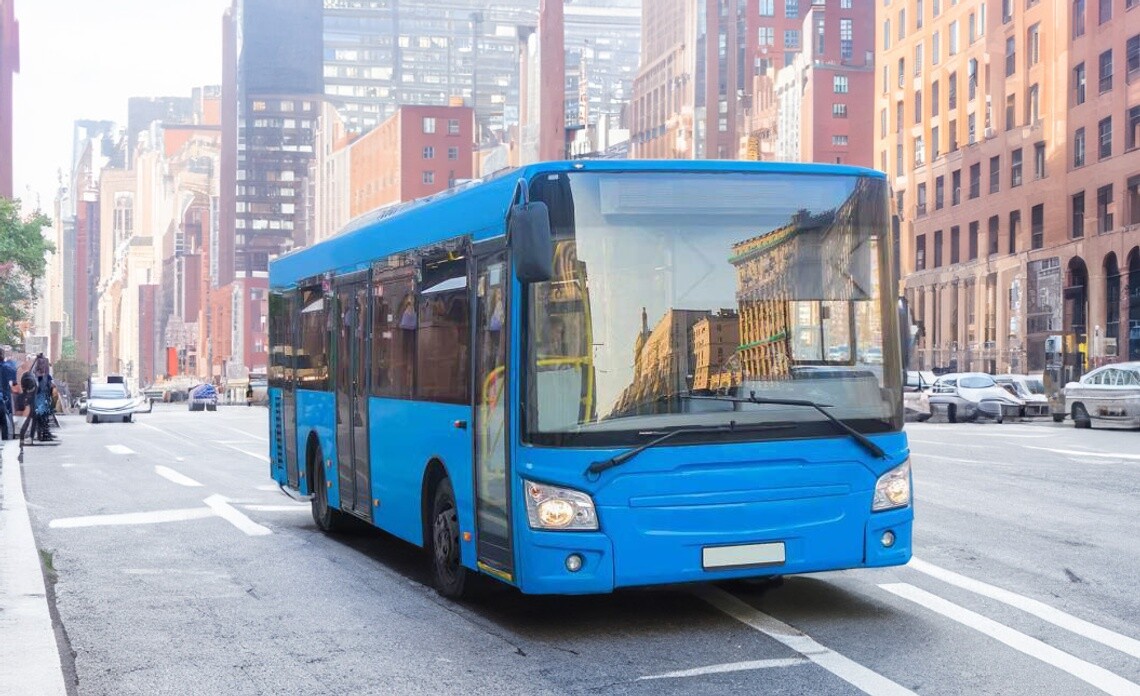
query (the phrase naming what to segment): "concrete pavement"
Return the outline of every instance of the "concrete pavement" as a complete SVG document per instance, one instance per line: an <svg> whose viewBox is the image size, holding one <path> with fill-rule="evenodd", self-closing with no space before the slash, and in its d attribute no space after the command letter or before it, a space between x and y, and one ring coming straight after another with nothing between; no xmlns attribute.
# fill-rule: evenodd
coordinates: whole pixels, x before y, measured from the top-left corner
<svg viewBox="0 0 1140 696"><path fill-rule="evenodd" d="M24 494L19 443L15 441L4 441L0 461L0 694L19 696L63 696L67 693L48 601L43 568L33 535Z"/></svg>

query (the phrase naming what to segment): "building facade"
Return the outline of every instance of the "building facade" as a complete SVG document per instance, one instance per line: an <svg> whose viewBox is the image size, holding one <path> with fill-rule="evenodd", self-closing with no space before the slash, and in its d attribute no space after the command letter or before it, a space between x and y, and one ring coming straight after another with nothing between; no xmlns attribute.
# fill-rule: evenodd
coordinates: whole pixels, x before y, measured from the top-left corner
<svg viewBox="0 0 1140 696"><path fill-rule="evenodd" d="M878 112L875 130L876 166L888 172L895 193L904 288L921 328L915 365L922 368L1027 372L1043 369L1045 338L1060 334L1077 356L1073 374L1104 362L1140 358L1140 135L1140 3L1124 0L1020 3L973 0L956 3L891 0L880 8L876 31Z"/></svg>

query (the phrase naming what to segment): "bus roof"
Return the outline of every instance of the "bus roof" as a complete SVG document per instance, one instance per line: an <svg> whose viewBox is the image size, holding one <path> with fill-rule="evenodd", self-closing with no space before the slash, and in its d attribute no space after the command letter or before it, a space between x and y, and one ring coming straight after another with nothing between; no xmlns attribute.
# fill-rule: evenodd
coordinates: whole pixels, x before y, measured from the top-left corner
<svg viewBox="0 0 1140 696"><path fill-rule="evenodd" d="M343 231L328 239L282 256L270 263L270 287L281 289L295 286L298 282L327 272L344 273L366 269L373 260L408 249L468 234L477 240L503 235L506 216L517 182L545 173L577 171L610 172L694 172L807 174L885 178L883 172L850 165L719 160L574 160L536 163L504 172L486 181L468 184L418 200L397 204L364 214L349 223Z"/></svg>

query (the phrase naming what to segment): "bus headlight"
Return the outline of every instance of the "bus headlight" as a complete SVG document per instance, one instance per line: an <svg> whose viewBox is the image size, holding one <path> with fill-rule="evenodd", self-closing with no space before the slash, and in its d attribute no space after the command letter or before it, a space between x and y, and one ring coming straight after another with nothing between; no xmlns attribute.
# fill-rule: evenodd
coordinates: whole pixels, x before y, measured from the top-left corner
<svg viewBox="0 0 1140 696"><path fill-rule="evenodd" d="M910 504L911 498L911 472L909 458L898 466L879 477L875 488L872 508L872 512L904 507Z"/></svg>
<svg viewBox="0 0 1140 696"><path fill-rule="evenodd" d="M598 530L598 522L594 504L590 496L586 493L528 481L523 481L529 525L534 529L561 530Z"/></svg>

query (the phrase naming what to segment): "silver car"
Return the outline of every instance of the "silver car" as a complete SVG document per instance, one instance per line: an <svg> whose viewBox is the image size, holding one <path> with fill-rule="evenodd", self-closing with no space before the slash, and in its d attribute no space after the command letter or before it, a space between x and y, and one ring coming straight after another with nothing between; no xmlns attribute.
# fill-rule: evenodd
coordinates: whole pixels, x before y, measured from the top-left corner
<svg viewBox="0 0 1140 696"><path fill-rule="evenodd" d="M1024 417L1041 417L1050 415L1050 407L1042 378L1028 375L1006 374L993 377L998 385L1004 387L1025 403L1023 411L1020 415Z"/></svg>
<svg viewBox="0 0 1140 696"><path fill-rule="evenodd" d="M953 373L940 376L935 382L928 400L933 413L945 413L949 422L970 421L976 420L980 417L990 418L1000 423L1007 417L1018 417L1025 405L1024 401L1018 398L996 383L991 375L984 373Z"/></svg>
<svg viewBox="0 0 1140 696"><path fill-rule="evenodd" d="M113 421L132 422L134 413L138 410L139 401L129 394L124 384L120 383L108 383L104 384L93 384L87 402L86 419L88 423L93 423Z"/></svg>
<svg viewBox="0 0 1140 696"><path fill-rule="evenodd" d="M1090 428L1093 424L1135 428L1140 427L1140 362L1129 362L1104 366L1087 373L1077 382L1066 384L1065 395L1074 425L1078 428Z"/></svg>
<svg viewBox="0 0 1140 696"><path fill-rule="evenodd" d="M907 371L905 383L903 389L904 413L906 421L924 422L932 416L929 400L929 394L934 380L933 376L928 377L926 373L915 371Z"/></svg>

